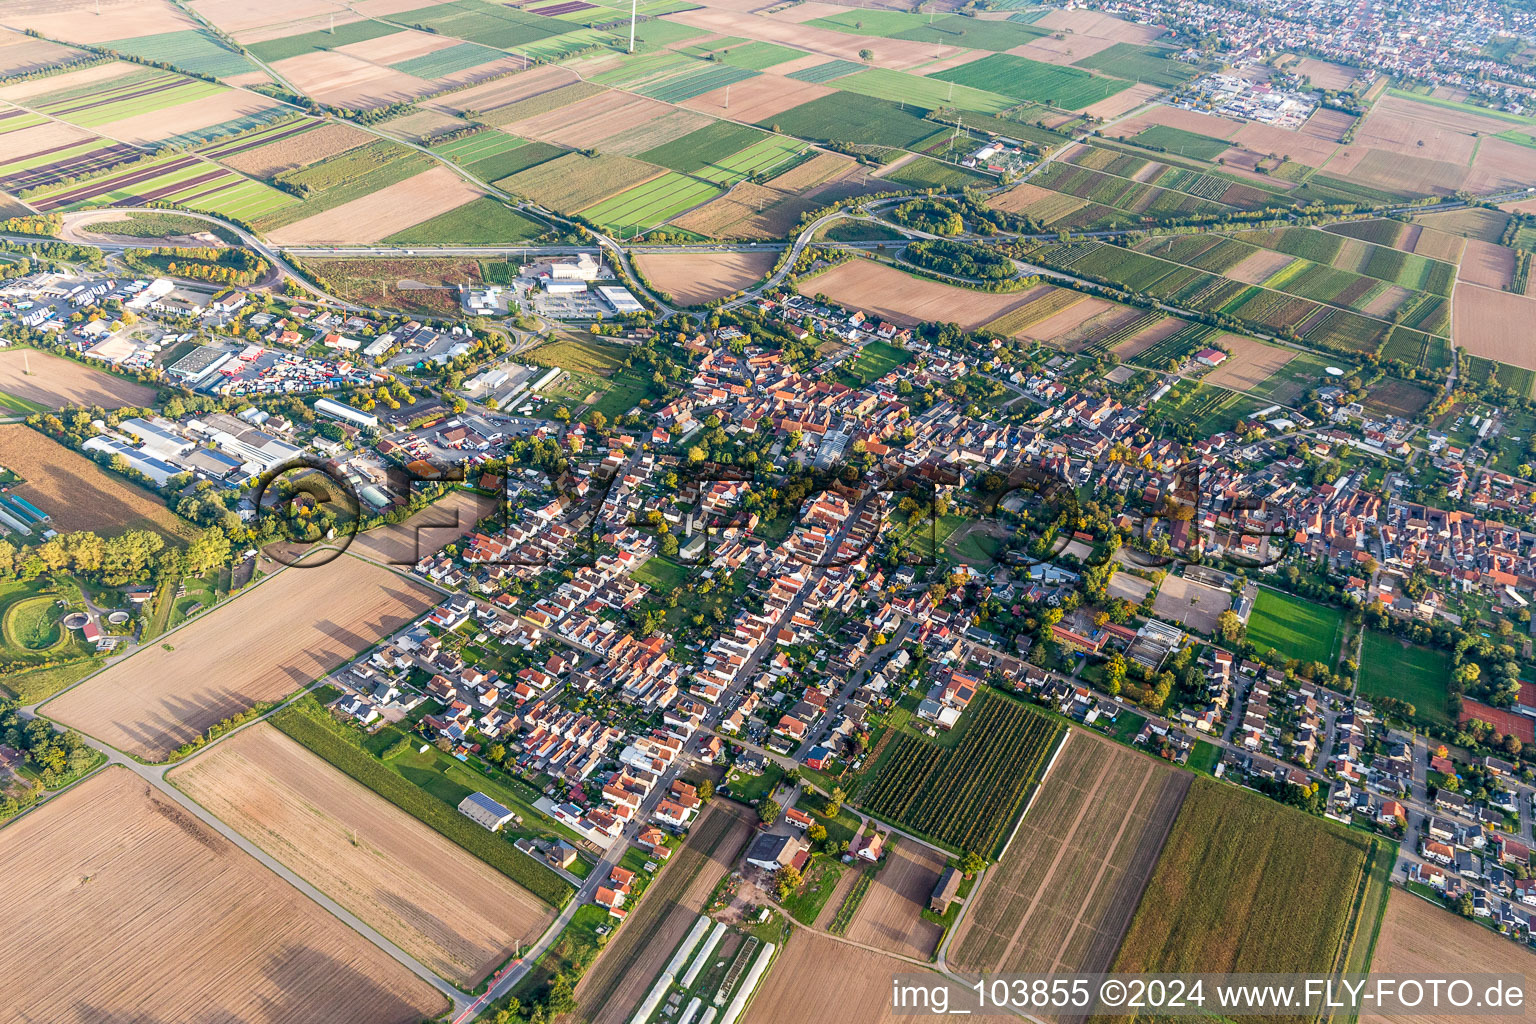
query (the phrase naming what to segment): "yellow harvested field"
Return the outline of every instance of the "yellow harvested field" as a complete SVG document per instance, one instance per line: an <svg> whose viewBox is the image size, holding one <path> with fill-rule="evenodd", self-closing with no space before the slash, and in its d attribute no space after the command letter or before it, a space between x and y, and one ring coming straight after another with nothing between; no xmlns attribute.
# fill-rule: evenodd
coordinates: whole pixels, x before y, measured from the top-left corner
<svg viewBox="0 0 1536 1024"><path fill-rule="evenodd" d="M270 240L282 244L375 241L454 209L480 196L481 192L446 166L438 166L364 196L270 232Z"/></svg>
<svg viewBox="0 0 1536 1024"><path fill-rule="evenodd" d="M474 986L512 954L516 946L534 941L553 919L554 911L501 873L332 766L265 722L220 743L172 773L170 779L203 807L436 973L464 989Z"/></svg>
<svg viewBox="0 0 1536 1024"><path fill-rule="evenodd" d="M349 55L333 51L317 51L272 62L272 68L304 93L323 103L344 107L368 109L411 101L431 89L432 85L424 79L370 63Z"/></svg>
<svg viewBox="0 0 1536 1024"><path fill-rule="evenodd" d="M1166 34L1166 30L1158 25L1140 25L1086 9L1078 10L1051 10L1035 23L1038 27L1061 31L1070 35L1096 36L1109 39L1115 42L1150 43Z"/></svg>
<svg viewBox="0 0 1536 1024"><path fill-rule="evenodd" d="M190 524L176 516L158 496L98 467L93 461L23 424L0 424L0 463L20 475L26 483L12 487L12 492L39 507L51 517L50 527L61 533L88 530L112 537L132 528L151 530L170 540L186 540L198 532Z"/></svg>
<svg viewBox="0 0 1536 1024"><path fill-rule="evenodd" d="M116 140L143 145L157 143L183 133L268 111L277 106L276 101L257 94L236 90L228 90L201 99L109 123L100 127L102 133Z"/></svg>
<svg viewBox="0 0 1536 1024"><path fill-rule="evenodd" d="M1515 268L1515 251L1504 246L1475 239L1467 241L1457 272L1457 281L1502 290L1509 284Z"/></svg>
<svg viewBox="0 0 1536 1024"><path fill-rule="evenodd" d="M1453 291L1453 336L1457 346L1472 354L1529 369L1536 369L1536 346L1531 345L1531 325L1536 322L1536 299L1504 291L1458 282Z"/></svg>
<svg viewBox="0 0 1536 1024"><path fill-rule="evenodd" d="M968 331L998 317L1026 301L1029 293L991 293L972 290L912 275L871 260L855 258L813 277L801 279L796 286L801 295L824 295L832 302L852 310L860 310L904 326L912 326L925 321L955 322Z"/></svg>
<svg viewBox="0 0 1536 1024"><path fill-rule="evenodd" d="M43 37L73 42L93 43L197 28L197 24L164 0L103 0L99 4L94 0L12 0L0 8L0 24L19 30L33 30Z"/></svg>
<svg viewBox="0 0 1536 1024"><path fill-rule="evenodd" d="M1083 115L1101 119L1112 119L1123 115L1141 106L1153 97L1163 91L1160 87L1146 83L1137 83L1081 110Z"/></svg>
<svg viewBox="0 0 1536 1024"><path fill-rule="evenodd" d="M372 140L374 136L348 125L337 122L330 122L297 136L282 140L277 143L260 146L223 158L220 162L233 169L257 177L269 177L308 165L355 148Z"/></svg>
<svg viewBox="0 0 1536 1024"><path fill-rule="evenodd" d="M737 292L766 276L779 254L769 251L740 253L715 253L641 254L634 257L635 266L656 287L670 294L676 302L685 305L698 305Z"/></svg>
<svg viewBox="0 0 1536 1024"><path fill-rule="evenodd" d="M1068 65L1087 58L1115 44L1113 40L1102 37L1069 35L1061 39L1049 36L1034 40L1024 45L1012 48L1009 53L1026 58L1059 65Z"/></svg>
<svg viewBox="0 0 1536 1024"><path fill-rule="evenodd" d="M0 974L6 978L5 1019L56 1024L98 1024L105 1021L239 1021L243 1024L333 1024L344 1019L380 1024L413 1024L447 1010L445 996L278 877L171 798L121 766L112 766L0 831L0 876L7 880L7 941L0 949Z"/></svg>
<svg viewBox="0 0 1536 1024"><path fill-rule="evenodd" d="M837 90L825 85L800 81L772 74L762 74L727 88L715 89L682 102L687 107L737 121L760 122L791 108L831 94Z"/></svg>
<svg viewBox="0 0 1536 1024"><path fill-rule="evenodd" d="M1248 284L1260 284L1291 263L1294 257L1276 250L1258 248L1228 270L1225 276L1237 281Z"/></svg>
<svg viewBox="0 0 1536 1024"><path fill-rule="evenodd" d="M260 703L276 701L315 680L416 618L436 602L434 590L358 558L343 556L317 568L284 568L164 638L164 643L145 648L48 703L48 715L146 760L161 761L220 721Z"/></svg>
<svg viewBox="0 0 1536 1024"><path fill-rule="evenodd" d="M0 392L56 409L68 406L99 406L106 409L149 405L159 393L153 387L125 379L42 350L11 348L0 349Z"/></svg>
<svg viewBox="0 0 1536 1024"><path fill-rule="evenodd" d="M1508 222L1508 215L1501 211L1482 208L1468 208L1444 212L1418 215L1415 220L1426 227L1459 236L1465 239L1475 239L1493 243L1498 242Z"/></svg>
<svg viewBox="0 0 1536 1024"><path fill-rule="evenodd" d="M1225 334L1213 339L1214 344L1229 349L1231 354L1225 362L1202 378L1205 383L1243 392L1256 388L1291 361L1297 354L1293 351L1239 335Z"/></svg>
<svg viewBox="0 0 1536 1024"><path fill-rule="evenodd" d="M1287 68L1291 73L1307 76L1314 88L1337 90L1347 89L1359 77L1359 73L1353 68L1313 58L1304 58Z"/></svg>
<svg viewBox="0 0 1536 1024"><path fill-rule="evenodd" d="M1529 974L1532 953L1507 938L1394 886L1390 891L1371 962L1371 973L1427 977L1474 973ZM1463 1015L1429 1012L1410 1014L1395 1012L1389 1015L1369 1012L1360 1015L1360 1024L1462 1024L1470 1018Z"/></svg>

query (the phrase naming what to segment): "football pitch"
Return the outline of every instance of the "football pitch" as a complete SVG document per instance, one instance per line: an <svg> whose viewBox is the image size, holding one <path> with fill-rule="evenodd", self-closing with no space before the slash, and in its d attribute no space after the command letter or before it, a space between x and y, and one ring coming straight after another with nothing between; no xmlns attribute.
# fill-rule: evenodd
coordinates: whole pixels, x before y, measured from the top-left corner
<svg viewBox="0 0 1536 1024"><path fill-rule="evenodd" d="M1343 617L1340 609L1271 590L1260 588L1247 627L1247 637L1259 648L1273 648L1289 658L1321 662L1331 668L1338 649Z"/></svg>

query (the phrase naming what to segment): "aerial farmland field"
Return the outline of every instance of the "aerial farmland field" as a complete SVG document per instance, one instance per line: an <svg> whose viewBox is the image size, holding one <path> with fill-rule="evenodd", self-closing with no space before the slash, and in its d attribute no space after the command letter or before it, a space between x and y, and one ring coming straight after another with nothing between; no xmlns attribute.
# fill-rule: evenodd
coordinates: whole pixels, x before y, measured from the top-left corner
<svg viewBox="0 0 1536 1024"><path fill-rule="evenodd" d="M1115 972L1330 972L1355 959L1356 941L1368 942L1381 908L1359 895L1371 889L1371 873L1393 855L1390 847L1370 836L1348 830L1228 784L1197 777L1187 795L1113 965ZM1241 930L1230 927L1235 915L1247 923ZM1286 1022L1310 1019L1294 1016L1270 1018Z"/></svg>
<svg viewBox="0 0 1536 1024"><path fill-rule="evenodd" d="M516 945L532 942L552 920L554 910L469 853L335 769L267 723L240 732L177 769L169 779L209 811L363 919L439 975L461 987L472 987L510 955Z"/></svg>
<svg viewBox="0 0 1536 1024"><path fill-rule="evenodd" d="M1193 777L1079 728L1069 733L1005 854L976 892L950 946L949 959L959 970L979 973L1094 972L1107 970L1148 880Z"/></svg>
<svg viewBox="0 0 1536 1024"><path fill-rule="evenodd" d="M430 608L436 595L424 586L356 558L343 556L319 568L284 568L177 631L166 635L162 644L142 650L51 702L47 714L142 758L162 762L217 723L261 703L274 701L313 681Z"/></svg>
<svg viewBox="0 0 1536 1024"><path fill-rule="evenodd" d="M153 388L44 351L10 347L0 350L0 393L15 396L45 408L60 409L67 406L100 407L108 409L130 406L144 407L153 402L157 393Z"/></svg>
<svg viewBox="0 0 1536 1024"><path fill-rule="evenodd" d="M442 995L127 768L111 767L0 831L0 869L8 880L8 942L0 953L0 969L7 978L7 1014L29 1019L82 1023L106 1019L219 1019L292 1024L329 1024L351 1016L380 1024L414 1024L447 1008ZM51 974L34 970L39 958L68 973L69 986L54 985Z"/></svg>

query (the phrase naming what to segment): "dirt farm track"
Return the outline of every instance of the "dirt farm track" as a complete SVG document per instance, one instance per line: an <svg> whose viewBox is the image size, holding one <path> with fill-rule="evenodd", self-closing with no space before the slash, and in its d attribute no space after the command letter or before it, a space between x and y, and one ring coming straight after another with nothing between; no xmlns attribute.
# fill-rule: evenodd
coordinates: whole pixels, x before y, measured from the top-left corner
<svg viewBox="0 0 1536 1024"><path fill-rule="evenodd" d="M257 703L274 701L311 682L404 625L434 603L433 591L376 565L345 556L318 568L286 568L184 627L162 637L163 642L136 653L45 705L44 714L145 760L161 761L215 724Z"/></svg>
<svg viewBox="0 0 1536 1024"><path fill-rule="evenodd" d="M197 1021L255 1024L331 1024L346 1019L381 1024L415 1024L446 1009L442 995L123 767L111 767L0 830L0 877L7 879L6 942L0 945L0 977L6 978L0 1021L60 1024Z"/></svg>

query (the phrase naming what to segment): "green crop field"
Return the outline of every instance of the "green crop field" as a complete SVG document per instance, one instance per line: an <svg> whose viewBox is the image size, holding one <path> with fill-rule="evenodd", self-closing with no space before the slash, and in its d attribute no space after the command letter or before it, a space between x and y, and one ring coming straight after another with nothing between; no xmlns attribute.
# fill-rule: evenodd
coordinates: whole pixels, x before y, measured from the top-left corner
<svg viewBox="0 0 1536 1024"><path fill-rule="evenodd" d="M1076 67L1094 69L1119 78L1149 83L1164 88L1173 88L1195 77L1199 72L1190 65L1169 59L1173 50L1121 42L1072 63Z"/></svg>
<svg viewBox="0 0 1536 1024"><path fill-rule="evenodd" d="M1365 697L1391 697L1413 704L1418 718L1424 722L1444 726L1452 725L1446 707L1449 692L1447 686L1451 670L1449 655L1441 650L1405 644L1392 634L1368 629L1362 640L1358 692Z"/></svg>
<svg viewBox="0 0 1536 1024"><path fill-rule="evenodd" d="M258 220L257 226L263 230L270 230L367 195L434 166L431 156L394 142L382 139L278 176L278 182L306 190L307 197Z"/></svg>
<svg viewBox="0 0 1536 1024"><path fill-rule="evenodd" d="M1194 779L1111 969L1116 972L1310 972L1330 974L1350 959L1352 950L1374 933L1381 903L1360 898L1371 888L1369 866L1391 850L1374 837L1346 829L1246 790L1205 778ZM1316 1015L1266 1016L1274 1024L1304 1024Z"/></svg>
<svg viewBox="0 0 1536 1024"><path fill-rule="evenodd" d="M401 31L394 26L370 20L362 20L337 26L332 30L320 30L253 43L246 46L252 54L264 61L270 62L319 51L336 49L342 46L394 34Z"/></svg>
<svg viewBox="0 0 1536 1024"><path fill-rule="evenodd" d="M993 179L959 166L935 160L925 156L920 156L883 175L885 180L917 188L938 188L948 190L987 186L995 183Z"/></svg>
<svg viewBox="0 0 1536 1024"><path fill-rule="evenodd" d="M639 159L684 173L693 173L735 154L768 137L760 130L726 121L714 121L708 125L662 145L638 154Z"/></svg>
<svg viewBox="0 0 1536 1024"><path fill-rule="evenodd" d="M758 123L784 133L807 139L904 148L932 134L935 125L923 117L924 111L856 93L839 93L821 97L779 113Z"/></svg>
<svg viewBox="0 0 1536 1024"><path fill-rule="evenodd" d="M498 188L529 198L554 210L582 210L657 176L662 170L655 165L626 157L607 155L593 157L570 153L496 182Z"/></svg>
<svg viewBox="0 0 1536 1024"><path fill-rule="evenodd" d="M431 148L434 152L447 156L483 181L492 182L530 168L568 152L561 147L541 142L531 142L500 131L485 131Z"/></svg>
<svg viewBox="0 0 1536 1024"><path fill-rule="evenodd" d="M721 188L692 177L669 171L661 176L635 186L604 201L580 211L585 219L621 231L643 230L658 225L690 208L701 204L721 194Z"/></svg>
<svg viewBox="0 0 1536 1024"><path fill-rule="evenodd" d="M806 56L806 52L778 44L767 42L754 41L741 45L731 45L720 51L720 60L732 66L757 71Z"/></svg>
<svg viewBox="0 0 1536 1024"><path fill-rule="evenodd" d="M425 27L437 33L505 49L520 49L531 43L568 32L570 25L557 19L535 15L504 6L481 3L476 0L455 0L451 2L390 15L390 20L399 24Z"/></svg>
<svg viewBox="0 0 1536 1024"><path fill-rule="evenodd" d="M1231 144L1223 140L1168 126L1154 125L1143 130L1128 140L1132 143L1158 150L1206 161L1214 160L1229 148Z"/></svg>
<svg viewBox="0 0 1536 1024"><path fill-rule="evenodd" d="M168 73L150 83L139 81L126 85L108 82L88 99L75 98L58 101L47 98L33 102L37 109L65 121L85 127L92 127L218 95L227 91L223 86ZM161 86L153 91L145 91L149 85Z"/></svg>
<svg viewBox="0 0 1536 1024"><path fill-rule="evenodd" d="M385 244L397 245L406 244L430 245L435 244L485 245L515 243L530 240L546 232L547 227L509 208L498 200L488 197L480 197L452 210L389 236L383 240Z"/></svg>
<svg viewBox="0 0 1536 1024"><path fill-rule="evenodd" d="M758 72L725 64L705 63L701 65L696 62L694 68L656 82L634 87L635 92L669 103L679 103L711 91L755 77Z"/></svg>
<svg viewBox="0 0 1536 1024"><path fill-rule="evenodd" d="M226 77L254 71L255 67L244 55L232 49L201 29L188 30L154 34L105 42L96 45L146 60L165 63L196 74Z"/></svg>
<svg viewBox="0 0 1536 1024"><path fill-rule="evenodd" d="M503 58L505 54L501 51L474 43L465 42L389 65L393 70L427 79L437 79Z"/></svg>
<svg viewBox="0 0 1536 1024"><path fill-rule="evenodd" d="M937 80L941 76L925 77L882 68L871 68L836 80L835 89L930 109L942 106L995 114L1017 105L1009 96L974 88L948 80Z"/></svg>
<svg viewBox="0 0 1536 1024"><path fill-rule="evenodd" d="M994 93L1071 110L1081 109L1128 88L1130 83L1123 80L1092 75L1080 69L1059 66L1003 53L995 53L976 61L937 72L931 78L964 85Z"/></svg>
<svg viewBox="0 0 1536 1024"><path fill-rule="evenodd" d="M863 70L865 65L852 61L842 60L834 60L802 70L790 73L786 77L800 81L814 83L825 83Z"/></svg>
<svg viewBox="0 0 1536 1024"><path fill-rule="evenodd" d="M1010 21L989 21L953 15L934 18L929 15L877 9L860 9L812 20L808 25L854 34L948 45L973 49L1005 51L1050 34L1048 30Z"/></svg>
<svg viewBox="0 0 1536 1024"><path fill-rule="evenodd" d="M1248 625L1248 638L1259 648L1274 648L1287 657L1305 661L1317 661L1332 668L1342 631L1343 615L1341 609L1260 587Z"/></svg>

